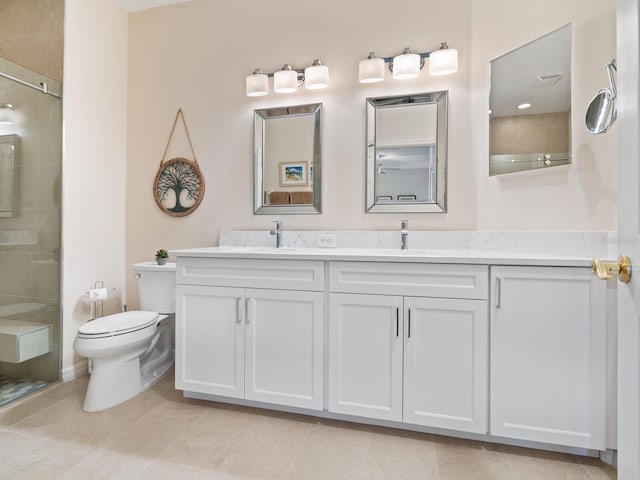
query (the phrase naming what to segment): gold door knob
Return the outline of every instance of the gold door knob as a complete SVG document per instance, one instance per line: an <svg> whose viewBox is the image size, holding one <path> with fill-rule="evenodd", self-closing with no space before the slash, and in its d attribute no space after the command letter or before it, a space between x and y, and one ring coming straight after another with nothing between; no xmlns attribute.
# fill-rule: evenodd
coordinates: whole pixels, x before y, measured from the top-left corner
<svg viewBox="0 0 640 480"><path fill-rule="evenodd" d="M630 282L632 271L632 267L630 257L627 255L620 255L617 261L602 261L601 259L597 258L592 259L591 264L592 272L597 275L601 279L606 280L610 280L617 276L620 281L624 283Z"/></svg>

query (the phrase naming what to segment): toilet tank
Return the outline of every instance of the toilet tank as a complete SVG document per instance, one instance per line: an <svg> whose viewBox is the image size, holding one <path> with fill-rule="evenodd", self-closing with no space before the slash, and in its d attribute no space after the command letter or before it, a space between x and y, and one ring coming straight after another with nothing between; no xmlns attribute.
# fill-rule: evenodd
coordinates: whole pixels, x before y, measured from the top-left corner
<svg viewBox="0 0 640 480"><path fill-rule="evenodd" d="M164 265L159 265L155 262L142 262L133 265L133 269L136 275L139 290L140 302L140 310L169 314L175 312L176 280L176 264L170 261Z"/></svg>

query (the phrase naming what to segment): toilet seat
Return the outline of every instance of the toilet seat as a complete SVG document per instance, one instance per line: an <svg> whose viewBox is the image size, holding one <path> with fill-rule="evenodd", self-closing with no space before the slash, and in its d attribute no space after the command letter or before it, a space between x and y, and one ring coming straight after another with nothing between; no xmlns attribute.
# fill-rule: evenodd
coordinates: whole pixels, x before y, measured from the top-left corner
<svg viewBox="0 0 640 480"><path fill-rule="evenodd" d="M130 333L142 330L158 323L160 319L159 314L155 312L137 311L126 312L110 315L93 320L81 326L78 331L78 337L87 339L111 337Z"/></svg>

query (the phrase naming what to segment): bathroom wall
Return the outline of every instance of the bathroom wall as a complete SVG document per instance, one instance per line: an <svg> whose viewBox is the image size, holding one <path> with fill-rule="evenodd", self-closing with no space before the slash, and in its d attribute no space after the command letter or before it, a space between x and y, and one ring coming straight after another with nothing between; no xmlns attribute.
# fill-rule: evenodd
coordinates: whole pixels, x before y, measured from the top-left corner
<svg viewBox="0 0 640 480"><path fill-rule="evenodd" d="M136 286L129 264L152 258L155 249L215 245L220 229L270 229L272 220L283 218L285 229L368 230L398 230L401 216L409 219L411 230L608 230L615 229L615 129L604 137L583 135L582 115L591 96L607 82L603 66L615 53L615 13L613 0L571 0L562 3L546 0L526 4L504 0L430 2L377 0L363 4L333 0L318 3L284 0L274 3L252 2L250 11L232 0L196 1L132 14L129 18L129 77L126 212L127 240L126 257L129 306L136 306ZM494 178L488 178L488 88L490 60L570 21L574 24L573 165ZM365 98L438 90L449 90L449 128L448 210L447 214L364 214ZM254 109L316 102L324 103L323 180L323 214L318 216L253 216L252 211L252 121ZM167 217L155 206L151 188L177 108L183 107L196 153L207 182L206 196L198 210L184 218ZM357 63L373 49L381 56L394 55L407 46L422 51L434 49L442 40L459 49L460 65L457 75L431 78L425 70L417 79L364 85L357 82ZM244 76L257 67L272 71L287 63L303 67L318 57L331 68L331 86L326 90L253 98L244 96ZM168 157L191 155L184 134L178 134L171 146Z"/></svg>
<svg viewBox="0 0 640 480"><path fill-rule="evenodd" d="M0 56L59 81L62 80L63 64L63 38L64 0L1 0L0 5Z"/></svg>
<svg viewBox="0 0 640 480"><path fill-rule="evenodd" d="M471 113L473 124L471 151L474 170L477 210L476 229L482 230L616 230L616 190L617 131L615 126L605 135L590 135L584 126L584 115L589 102L598 90L609 84L604 64L615 56L615 2L611 0L571 0L560 2L545 0L534 2L515 2L508 0L488 0L480 2L471 2L473 25L471 41L471 87L473 98ZM572 23L572 165L532 171L488 177L488 93L490 77L489 61L568 23Z"/></svg>
<svg viewBox="0 0 640 480"><path fill-rule="evenodd" d="M74 375L74 364L85 361L74 354L72 346L78 327L89 319L89 309L84 294L96 281L101 280L110 289L116 289L105 309L104 314L120 311L125 273L125 195L127 119L126 114L127 90L126 86L127 64L127 14L123 8L111 0L67 0L65 22L64 88L63 213L63 363L63 379Z"/></svg>

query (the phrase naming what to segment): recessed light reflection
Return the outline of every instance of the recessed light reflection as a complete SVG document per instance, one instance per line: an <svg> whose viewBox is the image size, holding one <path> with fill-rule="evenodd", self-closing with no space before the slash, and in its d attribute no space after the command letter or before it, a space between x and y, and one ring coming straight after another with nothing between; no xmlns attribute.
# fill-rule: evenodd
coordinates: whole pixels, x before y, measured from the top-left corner
<svg viewBox="0 0 640 480"><path fill-rule="evenodd" d="M519 109L526 109L531 107L531 104L529 103L523 103L519 105L516 107Z"/></svg>

